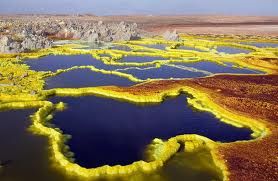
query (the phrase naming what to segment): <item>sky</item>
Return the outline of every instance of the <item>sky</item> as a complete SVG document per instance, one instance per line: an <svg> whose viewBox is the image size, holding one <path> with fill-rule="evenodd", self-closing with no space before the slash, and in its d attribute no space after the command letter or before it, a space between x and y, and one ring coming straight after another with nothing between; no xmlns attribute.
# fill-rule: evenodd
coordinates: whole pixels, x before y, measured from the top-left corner
<svg viewBox="0 0 278 181"><path fill-rule="evenodd" d="M192 15L196 14L231 15L251 15L274 16L278 16L278 0L0 0L0 14L30 13L63 14L80 14L89 13L97 15L123 15L134 14L157 15L174 15L179 14Z"/></svg>

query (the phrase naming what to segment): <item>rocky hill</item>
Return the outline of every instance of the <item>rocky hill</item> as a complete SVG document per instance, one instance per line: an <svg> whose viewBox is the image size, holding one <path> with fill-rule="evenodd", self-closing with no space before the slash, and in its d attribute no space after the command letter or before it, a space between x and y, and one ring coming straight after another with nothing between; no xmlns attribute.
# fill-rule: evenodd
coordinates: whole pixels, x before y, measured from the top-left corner
<svg viewBox="0 0 278 181"><path fill-rule="evenodd" d="M52 46L54 40L68 39L73 40L81 40L91 42L108 42L124 40L129 40L140 39L140 34L136 23L127 23L122 21L118 23L114 22L104 23L101 21L96 22L88 21L68 20L70 19L62 20L46 19L40 20L40 18L35 18L34 20L20 19L6 19L0 21L0 52L5 53L14 53L30 51L43 48L47 48Z"/></svg>

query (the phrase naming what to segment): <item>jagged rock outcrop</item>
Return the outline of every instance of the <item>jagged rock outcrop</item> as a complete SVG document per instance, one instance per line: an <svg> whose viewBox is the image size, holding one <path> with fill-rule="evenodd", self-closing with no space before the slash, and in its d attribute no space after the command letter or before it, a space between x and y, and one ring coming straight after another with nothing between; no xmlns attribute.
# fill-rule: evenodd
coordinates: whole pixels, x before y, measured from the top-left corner
<svg viewBox="0 0 278 181"><path fill-rule="evenodd" d="M22 37L22 40L20 40L12 38L12 36L2 36L0 39L0 52L5 53L12 53L25 52L27 51L51 47L53 43L53 41L49 40L45 37L36 35L30 35L32 36Z"/></svg>
<svg viewBox="0 0 278 181"><path fill-rule="evenodd" d="M126 40L131 40L138 39L141 37L140 36L137 30L137 24L128 24L124 22L122 22L118 24L117 23L105 24L103 22L99 22L85 32L81 34L81 40L97 42L101 41L104 42L108 42Z"/></svg>
<svg viewBox="0 0 278 181"><path fill-rule="evenodd" d="M140 35L137 30L137 25L136 23L132 24L124 23L126 22L116 23L108 23L106 24L101 21L100 21L96 23L89 23L77 24L72 22L70 23L65 23L64 25L65 27L57 33L56 32L55 37L58 39L79 39L84 41L95 42L108 42L126 40L130 40L139 39Z"/></svg>
<svg viewBox="0 0 278 181"><path fill-rule="evenodd" d="M105 23L101 21L95 22L88 21L74 20L67 19L63 20L45 19L46 20L41 22L39 18L33 20L33 19L29 21L25 19L23 20L10 20L0 21L1 26L0 31L0 52L9 53L21 52L44 48L52 47L53 40L61 39L80 40L91 42L107 42L127 40L131 40L140 39L140 34L136 23L129 23L123 22L117 23L115 22Z"/></svg>
<svg viewBox="0 0 278 181"><path fill-rule="evenodd" d="M1 37L0 38L0 52L8 53L10 50L10 44L12 43L12 39L8 36L3 36Z"/></svg>
<svg viewBox="0 0 278 181"><path fill-rule="evenodd" d="M166 31L163 35L163 37L165 40L172 41L178 41L179 40L179 36L176 30L175 30L171 33L170 31Z"/></svg>
<svg viewBox="0 0 278 181"><path fill-rule="evenodd" d="M24 51L33 50L37 49L48 48L52 46L53 41L48 40L46 37L31 35L31 36L24 38L23 42L21 44L21 49Z"/></svg>

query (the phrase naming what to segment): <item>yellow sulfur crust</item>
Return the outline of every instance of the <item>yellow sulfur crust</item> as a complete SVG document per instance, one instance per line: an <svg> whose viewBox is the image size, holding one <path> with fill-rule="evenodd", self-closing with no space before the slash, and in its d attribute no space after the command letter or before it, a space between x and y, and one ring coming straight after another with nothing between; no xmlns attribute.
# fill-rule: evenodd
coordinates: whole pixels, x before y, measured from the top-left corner
<svg viewBox="0 0 278 181"><path fill-rule="evenodd" d="M216 142L199 135L178 135L167 140L154 139L150 147L149 153L152 161L148 162L144 161L138 161L126 166L110 166L106 165L101 167L88 169L74 163L61 152L64 145L64 134L59 130L45 126L45 122L51 119L54 111L64 109L63 103L55 104L44 100L50 96L83 96L87 95L102 96L114 99L119 99L137 104L160 103L167 97L177 96L183 93L191 94L194 98L188 98L188 104L199 110L211 112L222 121L233 126L250 128L253 132L252 137L258 139L271 133L263 121L253 119L231 112L215 103L206 91L197 88L193 86L173 83L170 87L163 88L154 92L145 92L144 90L135 93L119 87L109 86L72 89L58 88L50 90L43 90L44 78L57 75L62 73L76 69L87 69L104 74L111 74L126 78L134 82L146 85L156 81L155 79L149 79L146 83L130 74L120 72L116 70L112 71L98 69L93 66L77 66L53 72L38 72L30 70L26 65L18 64L22 59L31 58L37 58L51 54L60 55L71 55L88 54L108 65L131 66L137 67L141 66L154 65L158 68L164 64L180 62L186 63L206 60L223 65L226 62L236 63L236 66L245 67L273 74L277 73L278 65L274 62L264 60L264 58L273 59L277 58L277 49L273 48L257 48L253 46L240 44L232 42L224 42L220 40L204 40L194 39L194 37L182 36L183 41L177 42L166 41L160 38L154 39L146 39L138 41L118 42L117 45L122 45L130 47L133 51L127 52L127 51L107 49L101 50L90 50L76 49L83 46L78 45L65 45L30 53L26 53L9 55L0 55L0 70L4 78L0 79L0 83L8 86L0 86L0 110L15 109L38 108L38 110L32 117L32 124L31 129L34 133L48 136L51 149L51 153L56 166L63 170L68 174L77 176L84 179L89 178L95 178L112 175L113 176L132 174L138 172L152 172L163 166L179 149L181 145L185 145L184 151L194 151L204 147L208 148L211 152L215 163L223 172L224 180L229 180L229 172L225 163L218 154L217 147L224 144ZM167 58L169 60L157 60L150 62L121 62L118 60L126 56L146 56ZM250 54L237 54L233 55L216 52L216 46L227 46L251 50ZM166 50L160 50L139 46L142 44L163 44L167 45ZM185 50L177 49L181 46L188 46L202 50L205 52L200 52L192 50ZM14 74L12 85L10 85L9 78L10 74ZM28 77L19 77L26 72L28 73ZM36 94L31 95L29 91L36 91ZM106 54L111 56L100 56Z"/></svg>

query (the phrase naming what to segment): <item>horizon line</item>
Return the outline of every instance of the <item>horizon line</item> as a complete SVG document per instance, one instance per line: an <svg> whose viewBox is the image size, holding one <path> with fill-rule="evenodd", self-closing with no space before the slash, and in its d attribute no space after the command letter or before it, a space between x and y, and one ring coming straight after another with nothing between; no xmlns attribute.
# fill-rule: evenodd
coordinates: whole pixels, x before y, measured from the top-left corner
<svg viewBox="0 0 278 181"><path fill-rule="evenodd" d="M232 14L215 14L211 13L207 14L151 14L143 13L125 14L111 14L99 15L91 13L1 13L0 11L0 16L12 16L21 15L42 16L48 15L55 16L89 16L96 17L115 16L151 16L155 17L164 16L218 16L237 17L278 17L278 15L248 15L238 14L240 15Z"/></svg>

